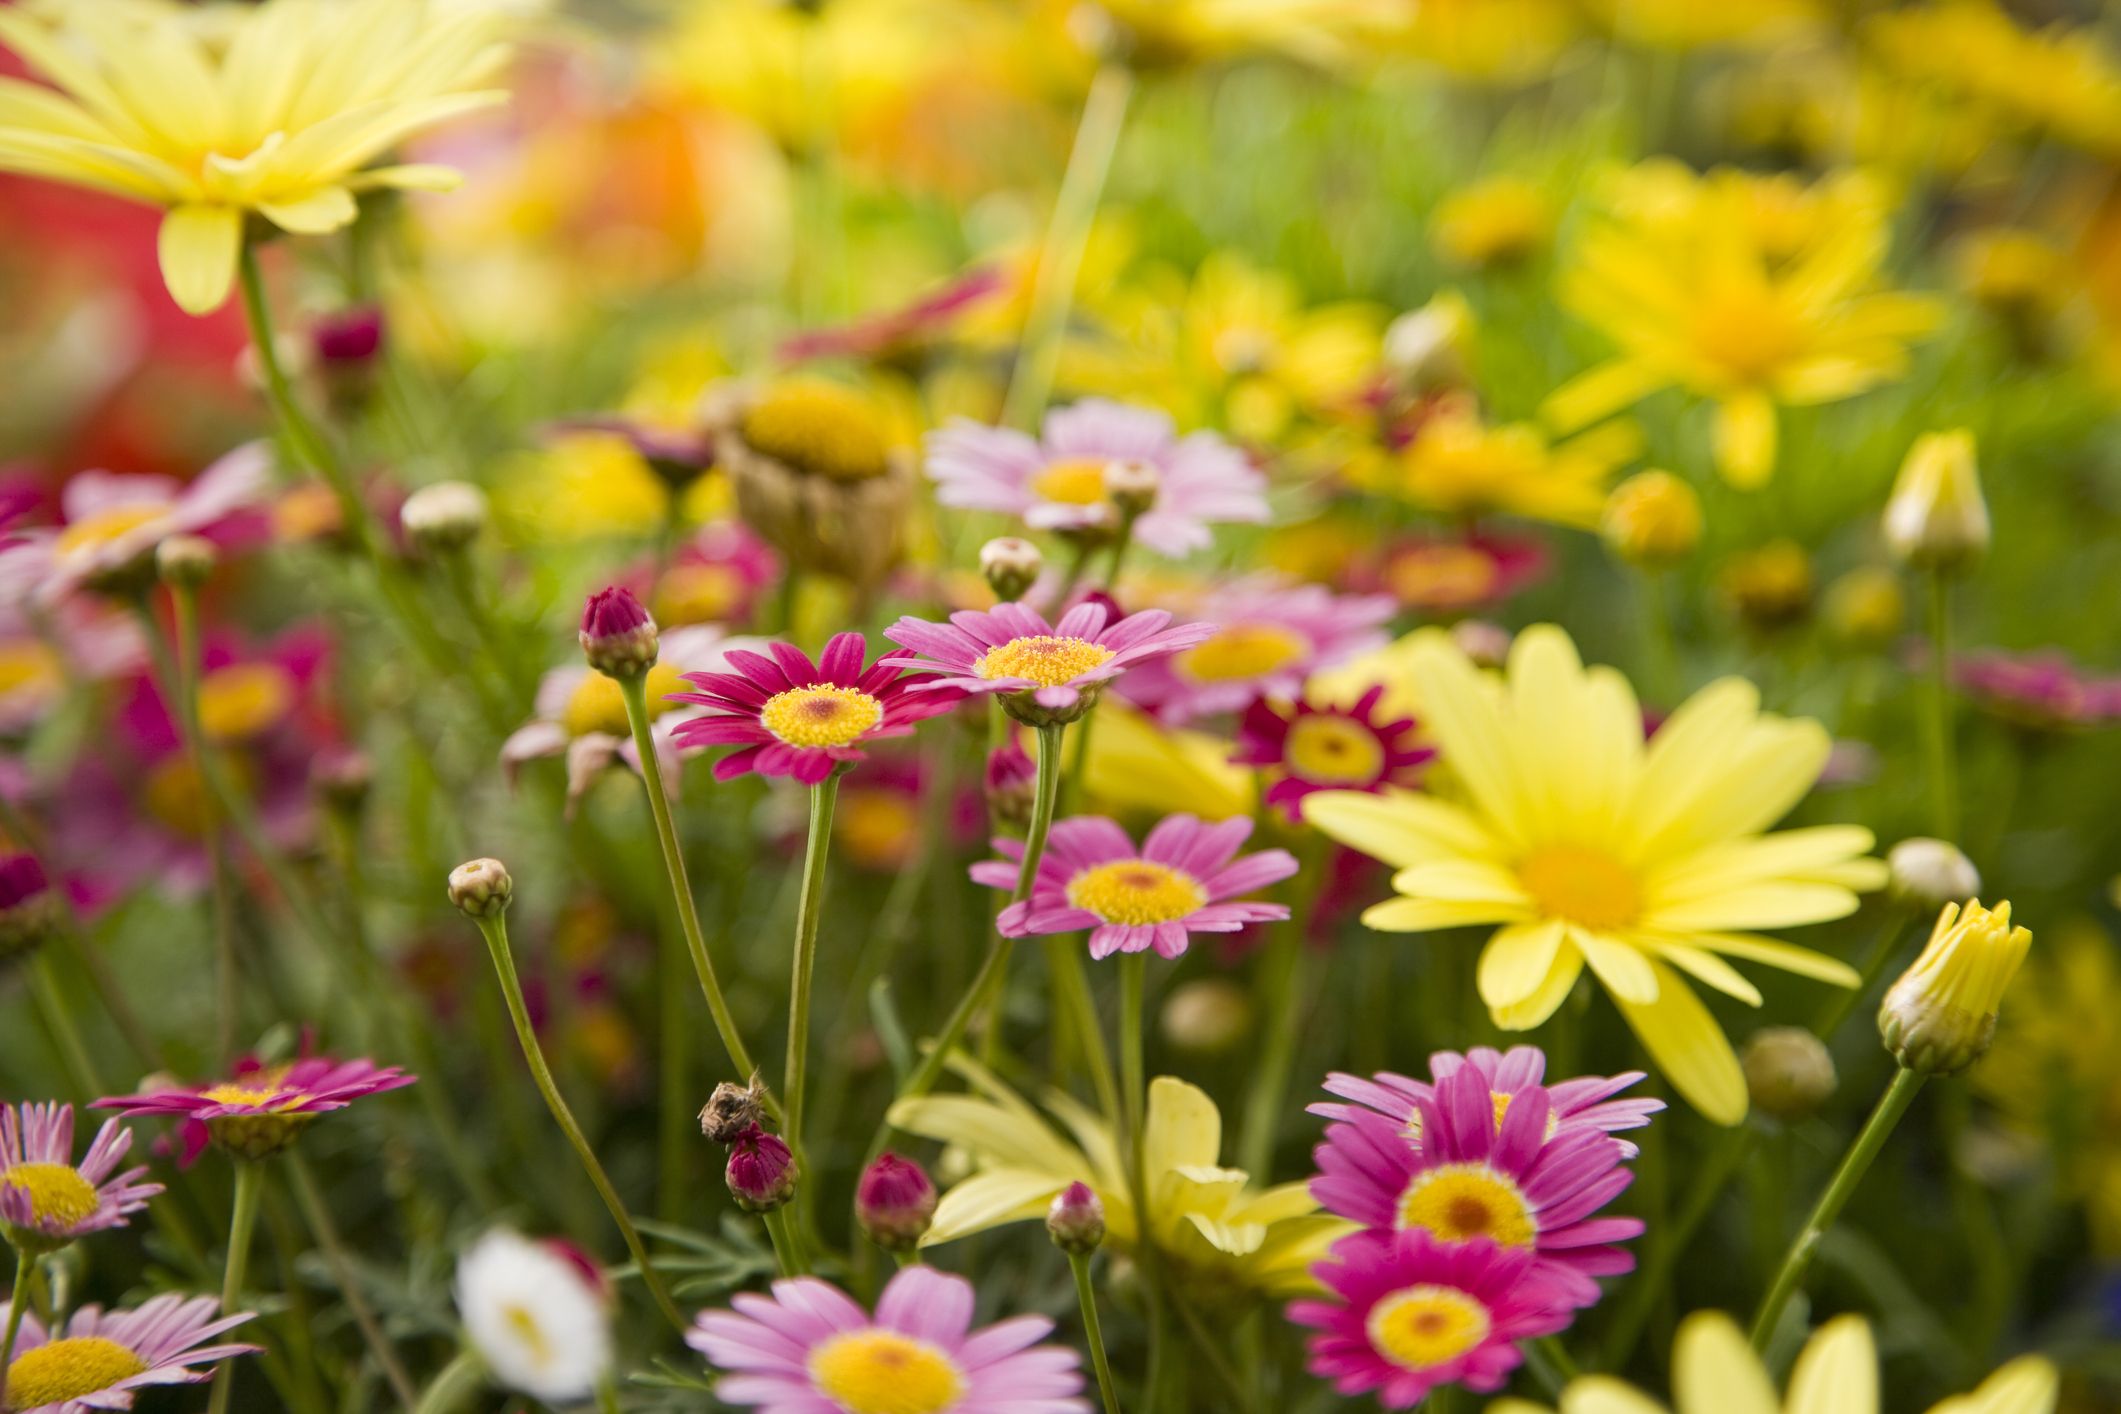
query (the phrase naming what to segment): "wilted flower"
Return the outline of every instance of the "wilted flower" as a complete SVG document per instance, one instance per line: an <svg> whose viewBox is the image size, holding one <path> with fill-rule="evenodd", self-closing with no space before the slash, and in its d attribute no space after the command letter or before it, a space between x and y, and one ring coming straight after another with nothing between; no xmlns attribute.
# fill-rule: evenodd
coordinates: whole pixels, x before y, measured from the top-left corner
<svg viewBox="0 0 2121 1414"><path fill-rule="evenodd" d="M612 1293L601 1272L583 1253L558 1241L536 1241L502 1227L487 1232L459 1259L454 1298L468 1338L498 1384L546 1402L563 1403L588 1398L612 1366Z"/></svg>
<svg viewBox="0 0 2121 1414"><path fill-rule="evenodd" d="M1889 988L1879 1013L1879 1027L1887 1049L1904 1068L1931 1075L1951 1075L1965 1069L1987 1051L1995 1033L2001 1001L2025 957L2031 941L2029 929L2011 924L2011 904L2006 900L1990 911L1974 899L1963 906L1948 902L1941 911L1931 937L1914 964Z"/></svg>

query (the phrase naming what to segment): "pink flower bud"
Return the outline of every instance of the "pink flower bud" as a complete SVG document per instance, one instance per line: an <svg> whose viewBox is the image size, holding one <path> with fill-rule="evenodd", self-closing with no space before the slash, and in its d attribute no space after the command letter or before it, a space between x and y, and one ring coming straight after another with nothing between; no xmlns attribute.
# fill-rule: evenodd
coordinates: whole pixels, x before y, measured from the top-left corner
<svg viewBox="0 0 2121 1414"><path fill-rule="evenodd" d="M884 1152L865 1170L858 1184L855 1206L857 1222L872 1241L887 1251L900 1252L914 1249L931 1226L938 1199L936 1188L923 1167L892 1152Z"/></svg>
<svg viewBox="0 0 2121 1414"><path fill-rule="evenodd" d="M1096 1193L1087 1185L1078 1180L1057 1195L1049 1209L1046 1222L1049 1233L1057 1247L1074 1256L1082 1256L1094 1251L1103 1243L1106 1233L1106 1222L1103 1204Z"/></svg>
<svg viewBox="0 0 2121 1414"><path fill-rule="evenodd" d="M654 620L629 589L615 585L594 593L586 603L578 638L590 666L610 677L624 679L643 676L659 657L659 638Z"/></svg>
<svg viewBox="0 0 2121 1414"><path fill-rule="evenodd" d="M732 1144L725 1175L732 1198L747 1211L763 1213L779 1208L794 1196L798 1175L791 1151L781 1138L754 1126Z"/></svg>

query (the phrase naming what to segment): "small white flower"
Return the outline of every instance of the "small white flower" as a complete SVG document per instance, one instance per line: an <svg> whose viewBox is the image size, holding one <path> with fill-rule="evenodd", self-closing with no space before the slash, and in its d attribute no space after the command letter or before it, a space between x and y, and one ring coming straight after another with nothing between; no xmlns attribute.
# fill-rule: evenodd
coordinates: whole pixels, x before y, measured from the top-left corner
<svg viewBox="0 0 2121 1414"><path fill-rule="evenodd" d="M549 1403L588 1398L612 1361L609 1302L592 1269L555 1244L534 1241L506 1228L486 1233L459 1261L455 1298L470 1341L499 1384Z"/></svg>

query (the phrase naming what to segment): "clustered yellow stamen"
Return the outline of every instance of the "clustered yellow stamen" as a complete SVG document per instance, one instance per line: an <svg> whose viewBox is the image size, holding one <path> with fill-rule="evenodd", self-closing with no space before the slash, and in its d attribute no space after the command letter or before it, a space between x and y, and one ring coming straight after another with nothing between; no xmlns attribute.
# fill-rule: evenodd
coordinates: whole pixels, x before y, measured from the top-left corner
<svg viewBox="0 0 2121 1414"><path fill-rule="evenodd" d="M835 747L848 745L879 724L883 715L883 705L873 696L854 688L832 685L819 685L792 689L772 696L761 709L760 718L763 725L785 744L806 747Z"/></svg>
<svg viewBox="0 0 2121 1414"><path fill-rule="evenodd" d="M26 692L39 692L63 686L63 669L57 656L47 645L31 640L18 640L0 645L0 699Z"/></svg>
<svg viewBox="0 0 2121 1414"><path fill-rule="evenodd" d="M121 505L86 517L67 525L55 541L55 549L61 558L80 553L91 553L114 540L163 517L167 508L159 505Z"/></svg>
<svg viewBox="0 0 2121 1414"><path fill-rule="evenodd" d="M188 839L204 839L208 829L209 807L203 778L190 758L183 753L171 753L149 770L142 784L142 802L150 816L173 833Z"/></svg>
<svg viewBox="0 0 2121 1414"><path fill-rule="evenodd" d="M1409 1371L1427 1369L1462 1355L1478 1346L1488 1336L1493 1323L1487 1308L1475 1298L1455 1288L1423 1283L1397 1291L1379 1301L1366 1320L1366 1332L1375 1351Z"/></svg>
<svg viewBox="0 0 2121 1414"><path fill-rule="evenodd" d="M541 1367L549 1363L554 1355L552 1344L530 1310L521 1304L506 1304L501 1313L503 1321L512 1334L518 1338L534 1363Z"/></svg>
<svg viewBox="0 0 2121 1414"><path fill-rule="evenodd" d="M1387 565L1384 576L1388 588L1405 603L1420 604L1437 602L1472 603L1493 595L1500 577L1493 557L1468 545L1438 545L1395 558Z"/></svg>
<svg viewBox="0 0 2121 1414"><path fill-rule="evenodd" d="M875 1329L841 1334L818 1347L809 1358L809 1372L818 1391L850 1414L942 1414L964 1396L968 1381L955 1363L934 1345L893 1332Z"/></svg>
<svg viewBox="0 0 2121 1414"><path fill-rule="evenodd" d="M1038 498L1051 502L1088 506L1106 501L1105 472L1108 462L1101 458L1078 457L1053 461L1030 478L1029 488Z"/></svg>
<svg viewBox="0 0 2121 1414"><path fill-rule="evenodd" d="M31 1162L13 1166L0 1172L0 1184L21 1190L29 1196L32 1215L40 1222L70 1227L94 1215L100 1206L100 1199L94 1186L73 1167L59 1163Z"/></svg>
<svg viewBox="0 0 2121 1414"><path fill-rule="evenodd" d="M570 738L596 733L624 737L631 731L619 682L599 672L590 672L575 689L561 713L561 723ZM677 668L660 662L650 669L645 684L648 714L653 721L677 705L667 700L668 694L686 689Z"/></svg>
<svg viewBox="0 0 2121 1414"><path fill-rule="evenodd" d="M1121 860L1093 867L1073 877L1066 888L1070 906L1087 910L1108 923L1134 925L1168 922L1183 918L1204 905L1208 898L1200 883L1187 874L1164 865L1143 860Z"/></svg>
<svg viewBox="0 0 2121 1414"><path fill-rule="evenodd" d="M76 1399L105 1390L122 1381L147 1372L149 1365L130 1349L106 1337L94 1336L55 1340L22 1354L12 1362L6 1373L5 1408L32 1409Z"/></svg>
<svg viewBox="0 0 2121 1414"><path fill-rule="evenodd" d="M976 664L974 670L983 679L1022 678L1042 686L1056 686L1068 683L1080 675L1102 665L1114 656L1113 650L1081 638L1043 635L1012 639L987 651Z"/></svg>
<svg viewBox="0 0 2121 1414"><path fill-rule="evenodd" d="M274 1085L248 1086L237 1083L225 1083L210 1087L200 1092L202 1098L218 1104L235 1104L282 1111L296 1107L307 1100L308 1096L300 1092L283 1092Z"/></svg>
<svg viewBox="0 0 2121 1414"><path fill-rule="evenodd" d="M1385 749L1374 731L1353 718L1332 714L1300 714L1289 728L1284 745L1284 762L1290 773L1307 782L1329 785L1359 785L1373 783L1382 773L1386 760Z"/></svg>
<svg viewBox="0 0 2121 1414"><path fill-rule="evenodd" d="M874 404L860 392L826 380L805 378L786 381L766 390L743 415L741 431L750 447L801 472L847 483L883 477L889 469L889 451L882 420Z"/></svg>
<svg viewBox="0 0 2121 1414"><path fill-rule="evenodd" d="M223 745L251 739L285 719L296 700L297 690L293 677L284 668L272 663L231 664L203 675L198 687L198 706L201 730L208 740Z"/></svg>
<svg viewBox="0 0 2121 1414"><path fill-rule="evenodd" d="M1602 850L1572 845L1557 845L1536 851L1517 866L1518 877L1545 916L1566 920L1596 931L1629 927L1639 919L1643 904L1642 890L1634 873Z"/></svg>
<svg viewBox="0 0 2121 1414"><path fill-rule="evenodd" d="M1399 1220L1401 1229L1422 1228L1447 1241L1460 1241L1483 1235L1506 1247L1530 1247L1537 1237L1538 1226L1522 1193L1509 1179L1483 1164L1449 1164L1417 1173L1400 1201Z"/></svg>
<svg viewBox="0 0 2121 1414"><path fill-rule="evenodd" d="M1173 661L1178 670L1194 680L1214 682L1243 680L1265 676L1304 657L1312 649L1308 639L1288 628L1270 624L1239 624L1224 628L1206 641L1177 655Z"/></svg>

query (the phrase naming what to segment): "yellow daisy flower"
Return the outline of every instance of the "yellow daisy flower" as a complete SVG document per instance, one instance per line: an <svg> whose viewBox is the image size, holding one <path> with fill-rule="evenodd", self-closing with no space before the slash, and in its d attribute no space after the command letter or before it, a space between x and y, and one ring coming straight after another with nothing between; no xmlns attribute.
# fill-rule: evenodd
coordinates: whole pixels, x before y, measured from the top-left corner
<svg viewBox="0 0 2121 1414"><path fill-rule="evenodd" d="M1072 1141L992 1073L962 1058L952 1063L978 1093L911 1098L892 1106L888 1121L898 1129L951 1145L969 1158L976 1171L943 1194L923 1247L948 1242L1007 1223L1043 1218L1055 1195L1080 1181L1095 1190L1104 1205L1109 1243L1122 1252L1137 1252L1144 1227L1166 1271L1200 1299L1227 1306L1233 1296L1280 1298L1316 1290L1309 1268L1354 1224L1320 1213L1303 1182L1256 1190L1244 1171L1220 1167L1221 1119L1213 1100L1195 1086L1171 1077L1156 1077L1148 1087L1142 1158L1147 1204L1147 1223L1138 1218L1112 1126L1064 1094L1049 1091L1044 1104L1066 1129Z"/></svg>
<svg viewBox="0 0 2121 1414"><path fill-rule="evenodd" d="M1151 717L1111 697L1098 708L1096 729L1090 737L1082 787L1099 809L1112 814L1167 814L1173 801L1182 801L1189 812L1209 821L1252 815L1258 803L1254 772L1231 763L1229 741L1206 733L1161 727Z"/></svg>
<svg viewBox="0 0 2121 1414"><path fill-rule="evenodd" d="M0 40L52 87L0 77L0 169L115 194L166 209L158 241L163 276L176 303L196 315L222 305L234 279L245 218L252 213L291 233L314 234L338 230L356 219L356 193L381 187L444 191L459 181L453 169L432 165L372 166L390 148L445 121L503 101L505 93L477 88L494 77L508 57L494 13L477 9L437 10L426 0L271 0L263 5L188 12L73 4L62 21L15 8L0 8Z"/></svg>
<svg viewBox="0 0 2121 1414"><path fill-rule="evenodd" d="M1308 63L1333 66L1348 63L1375 41L1404 25L1406 8L1390 0L1104 0L1099 9L1124 32L1132 60L1145 64L1177 64L1251 53L1279 54Z"/></svg>
<svg viewBox="0 0 2121 1414"><path fill-rule="evenodd" d="M1628 682L1612 668L1584 668L1566 632L1544 624L1517 635L1502 682L1487 677L1446 637L1411 644L1405 668L1424 708L1424 724L1459 787L1455 800L1424 794L1320 793L1305 800L1305 817L1331 837L1394 866L1396 898L1370 907L1363 921L1378 931L1420 931L1497 924L1478 967L1478 988L1498 1027L1526 1031L1548 1019L1588 965L1675 1089L1716 1123L1735 1124L1746 1115L1747 1092L1739 1064L1720 1026L1681 974L1754 1006L1761 995L1725 958L1745 958L1839 985L1855 986L1859 976L1846 963L1751 931L1828 921L1855 911L1859 892L1883 885L1884 864L1865 857L1874 837L1853 824L1763 833L1807 792L1827 760L1831 739L1817 723L1763 714L1753 685L1734 677L1709 685L1684 705L1645 743L1640 709Z"/></svg>
<svg viewBox="0 0 2121 1414"><path fill-rule="evenodd" d="M1578 35L1582 26L1572 7L1563 0L1426 0L1410 7L1403 29L1388 41L1393 50L1464 78L1497 82L1521 81L1542 72Z"/></svg>
<svg viewBox="0 0 2121 1414"><path fill-rule="evenodd" d="M2012 125L2046 132L2094 151L2110 153L2121 147L2121 73L2096 29L2058 24L2030 32L1993 0L1944 0L1940 3L1900 8L1875 16L1865 29L1872 48L1890 68L1910 79L1930 84L1970 105L1988 109Z"/></svg>
<svg viewBox="0 0 2121 1414"><path fill-rule="evenodd" d="M1621 356L1584 373L1552 394L1542 412L1551 426L1565 432L1589 425L1661 389L1674 386L1718 404L1715 444L1718 467L1735 486L1756 487L1771 477L1776 455L1777 407L1838 401L1905 374L1908 343L1933 331L1941 315L1936 302L1914 294L1875 291L1888 241L1885 201L1877 188L1859 175L1830 176L1812 187L1726 170L1698 177L1668 162L1652 162L1626 175L1617 186L1610 218L1587 237L1563 283L1563 301L1620 347Z"/></svg>
<svg viewBox="0 0 2121 1414"><path fill-rule="evenodd" d="M1504 174L1487 178L1452 192L1439 203L1431 223L1431 240L1439 254L1454 265L1473 267L1507 264L1525 259L1543 247L1551 236L1555 222L1554 206L1537 185L1521 177Z"/></svg>
<svg viewBox="0 0 2121 1414"><path fill-rule="evenodd" d="M1362 456L1351 462L1346 473L1356 484L1443 515L1465 518L1500 513L1587 529L1597 526L1606 500L1606 485L1616 470L1641 452L1640 432L1631 422L1615 421L1566 442L1551 442L1537 427L1524 423L1497 425L1487 422L1468 398L1447 403L1427 418L1406 447Z"/></svg>
<svg viewBox="0 0 2121 1414"><path fill-rule="evenodd" d="M1684 50L1724 45L1767 46L1783 42L1821 23L1824 8L1815 0L1728 0L1712 5L1696 0L1590 0L1589 9L1616 34L1634 43L1657 48Z"/></svg>
<svg viewBox="0 0 2121 1414"><path fill-rule="evenodd" d="M1878 1414L1880 1406L1876 1349L1869 1327L1860 1316L1841 1316L1820 1327L1797 1358L1786 1394L1778 1398L1769 1373L1732 1320L1719 1312L1698 1312L1681 1324L1673 1352L1673 1406L1677 1414ZM2026 1355L1998 1369L1973 1392L1934 1404L1928 1414L2051 1414L2057 1404L2059 1380L2055 1367L2043 1358ZM1558 1414L1664 1414L1667 1407L1616 1377L1594 1376L1574 1380L1562 1394ZM1489 1403L1486 1414L1555 1414L1545 1407L1515 1398Z"/></svg>

